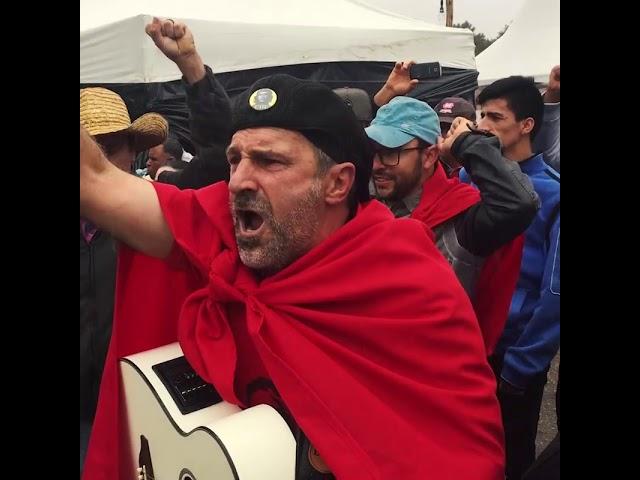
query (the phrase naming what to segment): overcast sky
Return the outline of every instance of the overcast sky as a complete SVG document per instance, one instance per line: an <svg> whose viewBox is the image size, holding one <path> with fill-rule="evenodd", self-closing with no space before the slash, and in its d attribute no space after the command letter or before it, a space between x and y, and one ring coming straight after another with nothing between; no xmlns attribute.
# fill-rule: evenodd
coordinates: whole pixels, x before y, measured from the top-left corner
<svg viewBox="0 0 640 480"><path fill-rule="evenodd" d="M483 33L490 38L495 37L500 30L513 19L526 0L453 0L453 23L461 23L467 20L476 27L476 33ZM440 4L440 0L360 0L372 5L421 19L431 23L437 23ZM446 11L446 0L443 4Z"/></svg>

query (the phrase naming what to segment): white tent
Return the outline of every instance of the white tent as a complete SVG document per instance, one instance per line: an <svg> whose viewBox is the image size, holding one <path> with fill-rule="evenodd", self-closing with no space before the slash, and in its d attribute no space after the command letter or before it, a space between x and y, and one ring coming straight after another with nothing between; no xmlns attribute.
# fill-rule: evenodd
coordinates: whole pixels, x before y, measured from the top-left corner
<svg viewBox="0 0 640 480"><path fill-rule="evenodd" d="M355 0L198 0L80 0L80 83L143 83L172 81L180 78L179 69L157 50L144 31L144 26L154 16L184 20L193 31L197 46L205 62L217 72L228 72L272 66L327 62L352 61L386 62L412 58L419 62L439 61L443 66L465 69L475 69L473 36L470 31L443 27L384 11Z"/></svg>
<svg viewBox="0 0 640 480"><path fill-rule="evenodd" d="M478 84L482 87L498 79L514 75L533 76L536 82L543 83L547 82L552 67L560 63L560 0L527 0L504 35L477 56Z"/></svg>

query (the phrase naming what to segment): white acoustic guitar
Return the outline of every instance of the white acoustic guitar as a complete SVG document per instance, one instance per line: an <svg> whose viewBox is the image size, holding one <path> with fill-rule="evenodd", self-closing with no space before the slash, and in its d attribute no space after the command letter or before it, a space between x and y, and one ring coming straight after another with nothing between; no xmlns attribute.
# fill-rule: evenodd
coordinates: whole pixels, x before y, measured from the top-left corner
<svg viewBox="0 0 640 480"><path fill-rule="evenodd" d="M123 358L120 363L125 400L123 420L129 442L129 458L132 480L295 480L296 443L287 424L273 408L267 405L260 405L243 410L222 400L213 387L197 376L185 359L177 342L169 345Z"/></svg>

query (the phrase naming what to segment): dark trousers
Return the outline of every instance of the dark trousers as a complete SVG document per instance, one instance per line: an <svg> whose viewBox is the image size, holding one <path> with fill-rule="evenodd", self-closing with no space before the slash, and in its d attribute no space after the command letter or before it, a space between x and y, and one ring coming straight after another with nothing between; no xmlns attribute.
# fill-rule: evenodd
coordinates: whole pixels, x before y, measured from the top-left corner
<svg viewBox="0 0 640 480"><path fill-rule="evenodd" d="M85 458L92 426L92 422L87 420L80 420L80 473L82 473Z"/></svg>
<svg viewBox="0 0 640 480"><path fill-rule="evenodd" d="M505 436L506 462L506 480L521 480L523 474L533 463L535 459L535 443L542 399L545 385L547 381L547 370L531 378L529 383L522 396L509 393L504 393L498 390L498 398L500 404ZM504 356L490 356L489 361L499 382Z"/></svg>
<svg viewBox="0 0 640 480"><path fill-rule="evenodd" d="M558 433L554 439L550 443L542 452L530 468L523 476L523 480L560 480L560 433Z"/></svg>

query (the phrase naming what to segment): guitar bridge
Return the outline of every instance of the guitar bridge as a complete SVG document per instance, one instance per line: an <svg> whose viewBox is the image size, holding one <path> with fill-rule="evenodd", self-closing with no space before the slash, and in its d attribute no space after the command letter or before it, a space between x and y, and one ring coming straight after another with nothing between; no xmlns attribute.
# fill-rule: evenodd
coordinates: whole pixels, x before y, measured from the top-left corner
<svg viewBox="0 0 640 480"><path fill-rule="evenodd" d="M182 414L187 414L202 409L220 402L222 399L218 393L211 384L205 382L201 377L197 375L184 356L183 356L155 365L152 368L165 386Z"/></svg>

